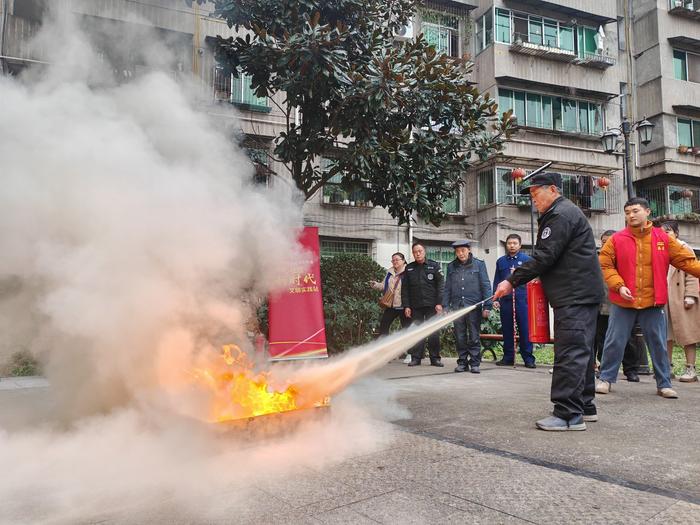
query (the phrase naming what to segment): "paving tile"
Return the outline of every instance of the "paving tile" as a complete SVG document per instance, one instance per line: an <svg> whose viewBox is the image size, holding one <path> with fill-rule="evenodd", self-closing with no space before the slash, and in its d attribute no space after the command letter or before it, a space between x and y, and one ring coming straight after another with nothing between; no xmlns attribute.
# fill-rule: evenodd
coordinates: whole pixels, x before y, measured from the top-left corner
<svg viewBox="0 0 700 525"><path fill-rule="evenodd" d="M400 491L396 491L347 506L348 508L361 514L379 523L394 524L423 524L434 523L439 520L447 518L459 510L453 507L437 502L426 500Z"/></svg>
<svg viewBox="0 0 700 525"><path fill-rule="evenodd" d="M700 506L691 503L678 501L647 521L651 524L679 524L700 525Z"/></svg>

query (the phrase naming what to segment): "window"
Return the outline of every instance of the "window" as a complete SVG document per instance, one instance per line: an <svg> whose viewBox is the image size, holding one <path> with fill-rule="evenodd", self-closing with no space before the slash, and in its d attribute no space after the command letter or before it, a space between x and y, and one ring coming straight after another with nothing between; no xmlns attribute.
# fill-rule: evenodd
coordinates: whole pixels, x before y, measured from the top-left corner
<svg viewBox="0 0 700 525"><path fill-rule="evenodd" d="M543 43L543 23L541 18L537 17L529 17L529 26L528 41L535 44L542 45Z"/></svg>
<svg viewBox="0 0 700 525"><path fill-rule="evenodd" d="M686 53L678 50L674 50L673 53L674 78L680 80L687 80L687 72Z"/></svg>
<svg viewBox="0 0 700 525"><path fill-rule="evenodd" d="M483 207L491 204L495 204L494 183L494 172L490 167L489 169L483 170L478 173L478 189L479 197L478 206Z"/></svg>
<svg viewBox="0 0 700 525"><path fill-rule="evenodd" d="M591 102L566 99L533 93L513 90L499 87L498 94L499 106L501 113L512 109L519 123L531 127L546 129L554 129L573 133L598 134L603 131L603 110L602 105Z"/></svg>
<svg viewBox="0 0 700 525"><path fill-rule="evenodd" d="M574 32L573 28L560 25L559 30L559 48L566 50L573 52L574 50Z"/></svg>
<svg viewBox="0 0 700 525"><path fill-rule="evenodd" d="M370 256L370 242L366 241L353 241L338 239L320 239L320 252L321 257L331 257L336 255L350 253Z"/></svg>
<svg viewBox="0 0 700 525"><path fill-rule="evenodd" d="M244 73L240 73L238 78L232 78L232 103L244 106L248 109L253 110L269 110L267 97L260 97L256 96L251 87L251 77Z"/></svg>
<svg viewBox="0 0 700 525"><path fill-rule="evenodd" d="M449 214L457 214L461 213L461 191L457 189L457 191L453 197L446 199L443 203L443 211Z"/></svg>
<svg viewBox="0 0 700 525"><path fill-rule="evenodd" d="M371 205L365 188L358 186L350 189L347 185L342 184L343 173L337 173L327 181L323 187L323 204L337 204L341 205L362 207ZM329 170L333 164L333 160L328 158L321 158L320 164L323 171Z"/></svg>
<svg viewBox="0 0 700 525"><path fill-rule="evenodd" d="M533 127L542 127L542 98L539 94L526 93L527 100L526 113L526 125Z"/></svg>
<svg viewBox="0 0 700 525"><path fill-rule="evenodd" d="M500 87L498 91L499 95L499 109L502 114L510 110L513 110L513 91L508 89L502 89Z"/></svg>
<svg viewBox="0 0 700 525"><path fill-rule="evenodd" d="M214 99L218 101L226 101L251 111L256 111L269 112L271 109L268 103L267 97L257 97L251 88L250 83L250 77L244 73L240 73L238 79L231 74L226 74L221 66L216 66L214 70L213 79Z"/></svg>
<svg viewBox="0 0 700 525"><path fill-rule="evenodd" d="M450 247L434 246L429 246L425 245L426 254L426 258L434 260L440 263L443 275L446 275L447 267L455 258L454 249Z"/></svg>
<svg viewBox="0 0 700 525"><path fill-rule="evenodd" d="M251 147L246 149L246 153L253 163L255 167L254 182L259 185L270 186L270 177L271 173L269 167L269 154L268 150L260 147Z"/></svg>
<svg viewBox="0 0 700 525"><path fill-rule="evenodd" d="M578 26L577 30L578 42L578 56L581 58L585 58L591 55L595 55L597 50L597 45L596 38L597 30L594 28Z"/></svg>
<svg viewBox="0 0 700 525"><path fill-rule="evenodd" d="M497 8L496 11L496 41L504 43L511 43L510 11L505 10Z"/></svg>
<svg viewBox="0 0 700 525"><path fill-rule="evenodd" d="M617 24L618 46L619 51L626 51L626 38L625 21L624 17L618 17Z"/></svg>
<svg viewBox="0 0 700 525"><path fill-rule="evenodd" d="M555 20L511 11L506 9L495 9L496 17L496 41L509 44L515 40L574 52L574 27L566 26Z"/></svg>
<svg viewBox="0 0 700 525"><path fill-rule="evenodd" d="M678 146L700 147L700 121L698 120L683 119L679 118L677 121Z"/></svg>
<svg viewBox="0 0 700 525"><path fill-rule="evenodd" d="M519 206L530 206L530 200L528 196L520 195L520 191L523 185L522 182L517 182L512 179L512 168L504 168L500 167L496 169L497 193L497 200L499 204L516 204Z"/></svg>
<svg viewBox="0 0 700 525"><path fill-rule="evenodd" d="M700 55L678 50L674 50L673 53L674 79L696 82L700 82Z"/></svg>
<svg viewBox="0 0 700 525"><path fill-rule="evenodd" d="M459 56L459 21L458 17L430 11L423 12L422 30L426 40L429 44L433 45L438 52L446 54L453 57Z"/></svg>
<svg viewBox="0 0 700 525"><path fill-rule="evenodd" d="M477 54L493 43L493 24L492 11L488 10L484 15L477 20L475 25L476 41L476 52Z"/></svg>
<svg viewBox="0 0 700 525"><path fill-rule="evenodd" d="M639 194L649 202L652 216L659 216L669 214L674 214L697 213L700 211L700 188L693 187L670 185L665 186L649 187L639 189ZM692 192L689 196L688 191Z"/></svg>

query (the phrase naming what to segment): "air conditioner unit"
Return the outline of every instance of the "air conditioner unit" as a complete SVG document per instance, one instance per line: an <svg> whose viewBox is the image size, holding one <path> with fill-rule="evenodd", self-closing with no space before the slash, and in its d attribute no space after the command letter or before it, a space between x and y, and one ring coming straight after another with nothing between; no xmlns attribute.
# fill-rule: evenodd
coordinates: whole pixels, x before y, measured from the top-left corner
<svg viewBox="0 0 700 525"><path fill-rule="evenodd" d="M413 21L409 21L407 24L395 33L395 38L404 40L408 40L414 38L414 32Z"/></svg>

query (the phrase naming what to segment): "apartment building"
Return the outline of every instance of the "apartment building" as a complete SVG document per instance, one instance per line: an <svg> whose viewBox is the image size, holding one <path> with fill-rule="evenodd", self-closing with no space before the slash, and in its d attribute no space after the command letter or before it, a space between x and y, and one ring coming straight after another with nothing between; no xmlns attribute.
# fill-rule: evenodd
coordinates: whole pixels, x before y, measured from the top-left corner
<svg viewBox="0 0 700 525"><path fill-rule="evenodd" d="M634 73L636 97L636 114L645 116L655 124L653 139L649 145L639 147L638 192L649 200L655 215L671 215L681 220L681 236L696 249L700 248L700 131L700 1L684 0L637 0L634 4Z"/></svg>
<svg viewBox="0 0 700 525"><path fill-rule="evenodd" d="M657 214L679 214L691 222L700 202L700 83L700 18L693 2L685 0L621 0L612 3L595 0L427 0L398 38L411 39L420 32L440 50L454 56L471 55L476 65L471 80L498 100L502 110L513 109L520 129L499 155L465 173L465 186L448 206L449 216L439 228L425 224L418 218L410 225L400 225L384 210L373 205L362 191L347 192L333 179L304 205L305 224L319 227L323 255L345 252L366 253L385 265L394 251L409 253L412 240L425 243L429 256L446 264L454 257L450 244L456 238L473 238L476 253L492 264L501 253L506 234L518 232L529 247L536 220L526 198L518 196L521 182L512 178L514 168L533 169L548 161L564 175L564 194L581 207L596 232L623 227L622 205L628 193L624 184L622 152L604 153L599 136L606 129L619 127L623 115L634 121L646 116L655 124L653 141L640 148L632 135L632 174L638 194L649 197ZM232 140L242 141L256 165L256 179L262 184L279 184L285 169L269 160L274 138L284 126L285 118L276 101L255 97L245 76L233 78L216 66L212 43L216 35L228 36L233 34L223 21L210 17L211 5L188 8L182 0L52 0L73 13L83 27L96 34L137 35L145 23L151 24L173 52L172 74L194 77L205 87L201 109L231 125ZM44 51L27 46L40 24L47 0L0 0L0 65L6 74L20 74L25 67L46 62ZM109 57L125 80L142 74L147 66L133 56ZM689 222L686 230L694 246L700 247L696 224Z"/></svg>

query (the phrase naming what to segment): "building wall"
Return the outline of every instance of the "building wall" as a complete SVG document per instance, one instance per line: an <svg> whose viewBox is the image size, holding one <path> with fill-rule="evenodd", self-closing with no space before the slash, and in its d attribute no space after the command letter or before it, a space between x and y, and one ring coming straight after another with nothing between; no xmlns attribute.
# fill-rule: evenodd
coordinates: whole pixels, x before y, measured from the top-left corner
<svg viewBox="0 0 700 525"><path fill-rule="evenodd" d="M666 0L633 0L633 13L625 13L626 0L603 2L596 0L560 0L553 2L534 2L530 0L473 0L477 7L461 25L463 31L459 52L473 54L475 65L471 79L496 97L499 86L521 83L529 89L575 98L600 101L604 106L606 128L620 125L621 83L634 87L634 103L628 111L631 116L647 114L656 124L653 144L640 150L638 178L643 181L670 174L688 178L698 177L698 159L678 154L674 105L685 104L700 106L700 85L673 79L672 50L667 36L689 36L700 39L700 22L669 15ZM526 244L530 243L528 210L511 205L478 206L477 169L465 175L461 213L449 217L439 228L417 221L413 226L399 225L384 210L369 206L349 206L325 202L321 191L304 204L305 223L318 226L323 239L344 239L368 242L370 254L383 265L388 265L390 254L397 250L409 254L412 239L443 247L458 238L473 238L475 253L491 263L503 252L502 244L507 234L514 230L520 232ZM562 22L593 26L603 17L612 20L604 25L606 35L605 52L615 59L615 66L599 69L513 52L508 44L494 43L476 54L474 47L474 21L486 12L497 7L553 18ZM209 17L211 6L187 8L182 0L55 0L85 20L108 19L128 24L150 24L163 31L178 35L185 44L180 51L182 67L199 79L207 92L212 88L215 63L209 40L216 35L229 36L234 33L220 20ZM619 206L604 213L592 213L590 220L596 236L605 229L621 227L623 221L619 204L623 201L626 190L623 184L621 155L605 155L597 137L526 128L517 133L494 164L533 169L545 161L553 161L552 169L589 176L608 176L612 181L610 192L615 195ZM273 104L269 112L238 111L226 102L215 104L205 95L201 108L257 142L271 148L271 141L285 125L285 115ZM24 60L46 61L46 50L29 48L28 43L38 28L37 21L17 16L11 10L6 25L5 54ZM630 39L623 34L625 25L616 19L634 14ZM284 168L273 163L270 167L273 172L284 173ZM628 63L628 46L635 58ZM414 32L420 32L418 15ZM278 94L276 101L281 104L284 97ZM628 65L635 77L629 78ZM439 1L430 5L439 8Z"/></svg>

